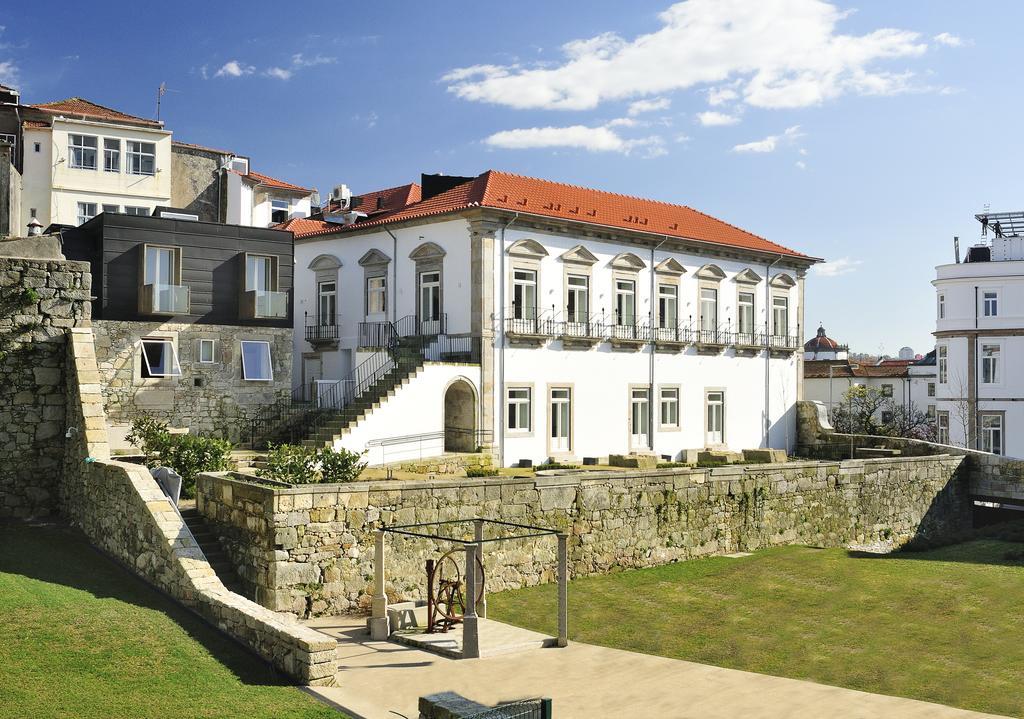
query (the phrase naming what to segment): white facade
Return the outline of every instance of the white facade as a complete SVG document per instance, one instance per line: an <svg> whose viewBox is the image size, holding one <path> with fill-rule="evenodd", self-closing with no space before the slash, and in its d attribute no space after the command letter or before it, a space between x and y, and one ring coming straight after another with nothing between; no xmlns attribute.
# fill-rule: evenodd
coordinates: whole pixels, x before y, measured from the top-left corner
<svg viewBox="0 0 1024 719"><path fill-rule="evenodd" d="M1014 237L993 239L992 257L1008 257L1012 259L940 265L936 269L936 368L938 395L937 399L940 427L948 427L949 443L1024 458L1024 326L1024 254L1020 252L1021 238Z"/></svg>
<svg viewBox="0 0 1024 719"><path fill-rule="evenodd" d="M44 227L54 224L80 225L84 214L88 218L104 211L150 214L155 207L169 205L171 190L171 133L161 129L86 120L54 117L51 127L25 126L23 133L24 148L21 227L26 228L33 213Z"/></svg>
<svg viewBox="0 0 1024 719"><path fill-rule="evenodd" d="M795 440L795 403L800 396L802 277L808 261L762 258L736 249L695 253L645 247L634 239L586 236L550 221L533 227L522 221L502 231L497 220L483 239L472 220L460 217L385 229L375 228L295 241L295 384L344 379L367 354L358 348L358 323L429 316L433 302L446 319L447 335L484 334L482 365L452 370L473 387L478 427L493 434L493 445L505 465L551 458L569 461L633 452L654 453L676 460L682 450L712 446L738 449L770 446L792 450ZM651 342L609 342L607 333L629 335L628 325L658 326L669 295L675 295L674 327L700 328L702 289L717 296L717 330L736 333L740 296L753 307L743 312L751 334L787 335L775 350L738 346L735 335L719 349L699 348L692 342L653 351ZM397 409L402 390L371 414L379 428L340 443L366 446L375 439L444 429L444 417L435 416L445 405L445 384L439 380L416 390L418 399ZM587 283L587 320L612 327L598 341L566 344L552 328L567 320L570 276ZM338 346L315 349L305 338L304 328L334 307L338 315ZM524 334L514 319L526 306L535 331ZM616 309L630 305L634 318L616 330ZM386 285L384 313L369 289L378 287L382 276ZM629 287L630 301L625 303L621 281ZM326 285L334 299L317 296ZM520 330L515 338L505 330Z"/></svg>
<svg viewBox="0 0 1024 719"><path fill-rule="evenodd" d="M312 205L312 193L281 188L276 184L264 184L248 175L225 169L225 177L227 192L226 223L260 227L267 227L281 223L288 219L308 217L311 213ZM248 172L248 160L243 157L236 160L246 162L246 172Z"/></svg>

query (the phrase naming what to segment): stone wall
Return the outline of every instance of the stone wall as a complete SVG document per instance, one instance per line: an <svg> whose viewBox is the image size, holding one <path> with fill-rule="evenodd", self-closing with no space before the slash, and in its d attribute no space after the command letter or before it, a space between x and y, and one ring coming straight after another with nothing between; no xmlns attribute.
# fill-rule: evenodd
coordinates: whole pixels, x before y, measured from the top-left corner
<svg viewBox="0 0 1024 719"><path fill-rule="evenodd" d="M194 148L175 143L172 147L171 188L171 206L199 215L200 222L221 222L221 209L226 203L225 193L220 190L220 165L227 156L198 148Z"/></svg>
<svg viewBox="0 0 1024 719"><path fill-rule="evenodd" d="M291 390L292 329L225 325L95 320L98 368L103 378L103 392L110 425L128 426L137 415L148 414L177 427L188 428L194 433L205 433L235 441L247 440L248 419L261 408L289 395ZM142 337L166 337L175 342L182 374L178 377L145 380L141 376L141 342ZM274 378L272 382L248 381L242 379L240 340L261 340L270 342ZM213 339L215 343L215 363L199 363L199 339Z"/></svg>
<svg viewBox="0 0 1024 719"><path fill-rule="evenodd" d="M215 574L183 520L145 467L110 460L92 333L89 329L71 330L72 341L68 343L67 382L68 421L86 429L69 439L60 491L62 512L71 523L82 529L95 546L247 646L298 681L309 684L332 684L337 670L336 640L298 624L292 616L275 613L227 590Z"/></svg>
<svg viewBox="0 0 1024 719"><path fill-rule="evenodd" d="M369 603L374 532L379 526L483 518L537 525L569 532L570 571L574 576L602 573L625 567L648 567L692 558L794 543L827 546L854 544L897 545L916 535L961 530L970 520L965 484L956 476L963 457L932 457L730 466L716 468L570 474L553 477L396 481L277 488L248 483L227 473L202 475L198 482L198 508L216 528L235 565L261 604L273 609L315 615L365 609ZM485 545L489 592L553 580L556 543L549 538ZM424 561L437 553L436 543L389 536L388 588L394 598L423 598ZM443 528L464 535L473 531L470 522Z"/></svg>
<svg viewBox="0 0 1024 719"><path fill-rule="evenodd" d="M0 517L31 517L49 514L56 509L57 490L67 428L63 381L67 328L88 325L90 316L90 277L88 263L0 257Z"/></svg>

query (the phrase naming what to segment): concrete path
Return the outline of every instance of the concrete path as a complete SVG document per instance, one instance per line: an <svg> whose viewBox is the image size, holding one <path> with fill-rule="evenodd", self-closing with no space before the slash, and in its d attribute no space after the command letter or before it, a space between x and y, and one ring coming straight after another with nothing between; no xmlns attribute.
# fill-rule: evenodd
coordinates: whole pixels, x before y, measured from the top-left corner
<svg viewBox="0 0 1024 719"><path fill-rule="evenodd" d="M394 643L369 641L363 617L337 617L312 620L306 624L340 639L338 686L310 689L362 719L396 719L396 715L416 719L418 696L450 690L482 703L541 696L552 698L556 719L595 719L615 716L676 719L804 719L822 717L833 719L968 719L994 716L950 708L940 705L764 675L570 642L567 648L540 649L475 660L454 660Z"/></svg>

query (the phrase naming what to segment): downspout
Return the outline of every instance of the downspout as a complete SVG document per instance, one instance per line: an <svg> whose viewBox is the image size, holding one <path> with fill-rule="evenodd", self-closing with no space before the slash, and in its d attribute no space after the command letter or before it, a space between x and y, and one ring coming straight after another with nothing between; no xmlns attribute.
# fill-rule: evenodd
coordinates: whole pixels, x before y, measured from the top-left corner
<svg viewBox="0 0 1024 719"><path fill-rule="evenodd" d="M392 320L392 324L397 323L397 300L396 296L397 290L397 236L385 226L383 228L391 237L393 241L392 264L392 280L391 287L393 288L391 292L392 295L390 304Z"/></svg>
<svg viewBox="0 0 1024 719"><path fill-rule="evenodd" d="M517 211L512 218L501 229L499 251L500 256L499 265L499 326L496 334L499 344L499 397L497 417L500 429L498 435L498 457L499 467L505 467L505 393L505 327L504 323L505 317L505 231L520 217Z"/></svg>
<svg viewBox="0 0 1024 719"><path fill-rule="evenodd" d="M649 330L650 334L649 349L649 391L648 414L648 446L651 452L655 453L654 438L655 427L654 420L655 386L655 334L656 318L655 314L656 298L655 252L669 240L665 235L662 240L656 246L652 245L650 253L650 283L649 306ZM677 298L677 316L678 314L678 296Z"/></svg>
<svg viewBox="0 0 1024 719"><path fill-rule="evenodd" d="M974 337L970 340L973 344L973 365L969 362L972 352L968 350L968 360L970 375L974 381L968 381L968 396L969 422L968 433L970 437L965 438L968 446L975 449L979 449L981 445L980 439L978 387L980 378L978 346L979 313L978 309L979 287L974 285L974 326L975 330Z"/></svg>
<svg viewBox="0 0 1024 719"><path fill-rule="evenodd" d="M765 320L764 324L766 345L765 352L765 382L764 405L764 448L770 448L770 366L771 352L770 348L771 292L771 279L770 275L772 267L782 260L784 256L780 255L766 266L765 287L765 301L764 306Z"/></svg>

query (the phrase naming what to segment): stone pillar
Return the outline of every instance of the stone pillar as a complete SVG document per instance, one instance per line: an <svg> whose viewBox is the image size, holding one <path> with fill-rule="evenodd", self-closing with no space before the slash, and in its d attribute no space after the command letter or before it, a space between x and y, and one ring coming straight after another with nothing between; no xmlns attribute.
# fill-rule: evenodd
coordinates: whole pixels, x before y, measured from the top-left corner
<svg viewBox="0 0 1024 719"><path fill-rule="evenodd" d="M568 572L567 543L568 535L560 532L557 536L558 544L558 636L557 643L559 647L567 647L568 619Z"/></svg>
<svg viewBox="0 0 1024 719"><path fill-rule="evenodd" d="M381 530L377 530L375 540L374 579L374 594L372 600L372 613L369 623L371 639L376 640L387 640L390 635L389 622L387 612L388 603L385 588L385 549L384 545L385 533Z"/></svg>
<svg viewBox="0 0 1024 719"><path fill-rule="evenodd" d="M474 601L476 594L477 581L476 574L476 561L479 545L472 543L468 543L464 546L466 551L465 588L466 606L463 618L463 645L462 658L480 658L478 618Z"/></svg>
<svg viewBox="0 0 1024 719"><path fill-rule="evenodd" d="M478 543L481 566L483 566L483 551L484 545L482 542L483 538L484 522L481 518L474 520L474 540ZM476 605L476 613L483 618L487 619L487 606L486 587L484 586L480 599ZM483 581L482 577L477 580Z"/></svg>
<svg viewBox="0 0 1024 719"><path fill-rule="evenodd" d="M480 388L479 427L483 430L493 432L501 426L495 419L495 319L494 284L495 280L494 255L498 223L473 219L470 223L471 298L470 310L472 334L480 336ZM483 442L484 446L498 444L496 436L489 442Z"/></svg>

